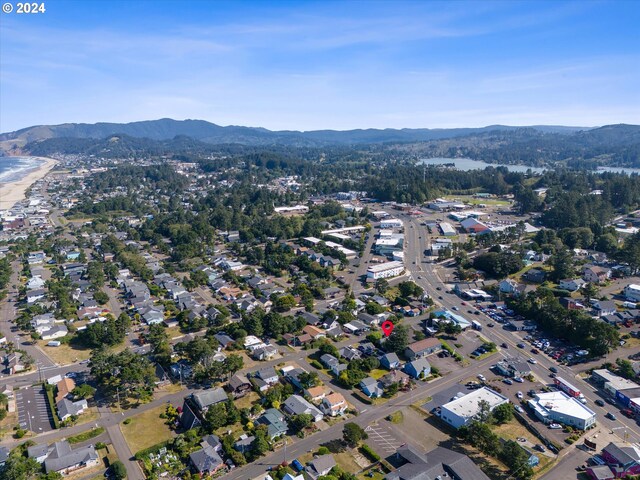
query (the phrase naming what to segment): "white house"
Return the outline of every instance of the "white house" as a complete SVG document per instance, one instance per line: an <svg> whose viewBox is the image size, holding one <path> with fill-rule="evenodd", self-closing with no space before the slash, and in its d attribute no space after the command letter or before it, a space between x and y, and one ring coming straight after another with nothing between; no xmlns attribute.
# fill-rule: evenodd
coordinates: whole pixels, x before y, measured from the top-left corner
<svg viewBox="0 0 640 480"><path fill-rule="evenodd" d="M560 280L559 285L560 289L569 291L574 292L578 290L584 286L587 282L580 278L575 279L566 279Z"/></svg>
<svg viewBox="0 0 640 480"><path fill-rule="evenodd" d="M610 269L594 265L585 265L583 269L582 276L583 280L587 282L598 284L605 281L610 278L611 274L611 270Z"/></svg>

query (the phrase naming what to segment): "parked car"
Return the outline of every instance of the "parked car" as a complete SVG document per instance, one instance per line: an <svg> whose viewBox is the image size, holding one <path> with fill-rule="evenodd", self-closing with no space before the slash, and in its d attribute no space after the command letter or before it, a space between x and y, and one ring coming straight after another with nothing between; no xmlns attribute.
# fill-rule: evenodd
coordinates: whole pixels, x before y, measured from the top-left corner
<svg viewBox="0 0 640 480"><path fill-rule="evenodd" d="M521 377L514 377L513 381L520 383L524 383L524 379Z"/></svg>
<svg viewBox="0 0 640 480"><path fill-rule="evenodd" d="M544 446L540 444L536 444L534 448L537 450L541 452L545 452L546 450Z"/></svg>
<svg viewBox="0 0 640 480"><path fill-rule="evenodd" d="M516 411L520 413L524 413L524 409L519 405L517 405L514 407Z"/></svg>
<svg viewBox="0 0 640 480"><path fill-rule="evenodd" d="M478 374L477 377L480 380L484 382L485 380L486 382L486 377L482 374Z"/></svg>
<svg viewBox="0 0 640 480"><path fill-rule="evenodd" d="M505 384L509 385L513 385L513 381L512 380L508 378L504 378L503 381Z"/></svg>
<svg viewBox="0 0 640 480"><path fill-rule="evenodd" d="M523 395L521 391L518 391L516 394L517 398L519 399L523 399Z"/></svg>
<svg viewBox="0 0 640 480"><path fill-rule="evenodd" d="M549 426L550 429L561 429L563 428L561 424L555 423L551 423Z"/></svg>

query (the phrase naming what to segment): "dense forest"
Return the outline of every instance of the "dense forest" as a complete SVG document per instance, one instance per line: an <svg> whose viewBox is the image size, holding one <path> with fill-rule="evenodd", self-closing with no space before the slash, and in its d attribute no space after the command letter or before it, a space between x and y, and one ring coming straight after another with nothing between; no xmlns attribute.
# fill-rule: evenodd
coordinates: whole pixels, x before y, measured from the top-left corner
<svg viewBox="0 0 640 480"><path fill-rule="evenodd" d="M414 161L420 158L442 157L451 158L465 157L497 164L521 164L535 166L559 166L587 170L607 165L640 167L640 126L622 124L575 131L537 127L518 128L497 126L480 129L455 129L438 134L428 130L423 133L410 134L406 131L380 130L341 132L271 132L259 129L238 128L228 135L221 133L207 138L198 127L192 132L187 128L166 128L122 129L132 134L117 132L109 135L94 137L84 131L61 129L59 133L68 135L32 141L23 148L24 152L34 155L76 154L88 156L115 158L146 158L150 156L161 156L186 159L203 158L216 154L247 152L256 153L265 149L280 153L288 152L306 160L318 160L328 152L338 152L344 160L351 152L396 161ZM181 132L168 138L170 132ZM152 137L140 135L148 131ZM96 129L96 134L107 130ZM8 139L12 134L4 134Z"/></svg>

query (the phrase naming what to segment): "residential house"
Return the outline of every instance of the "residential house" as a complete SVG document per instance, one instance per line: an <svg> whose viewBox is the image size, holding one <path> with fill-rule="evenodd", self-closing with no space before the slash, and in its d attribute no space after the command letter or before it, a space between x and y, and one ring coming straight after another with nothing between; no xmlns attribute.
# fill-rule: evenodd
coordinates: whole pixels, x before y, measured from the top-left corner
<svg viewBox="0 0 640 480"><path fill-rule="evenodd" d="M257 371L256 371L253 377L253 381L261 392L268 390L272 386L279 382L279 377L274 368L272 367L266 367Z"/></svg>
<svg viewBox="0 0 640 480"><path fill-rule="evenodd" d="M339 353L341 358L343 358L349 362L353 360L359 359L362 357L362 353L358 350L352 346L347 346L339 349Z"/></svg>
<svg viewBox="0 0 640 480"><path fill-rule="evenodd" d="M584 265L582 272L582 279L587 282L592 283L599 284L604 282L608 280L611 276L611 270L608 268L595 265Z"/></svg>
<svg viewBox="0 0 640 480"><path fill-rule="evenodd" d="M46 297L46 291L43 289L34 289L36 290L31 290L27 292L27 303L30 304L34 303Z"/></svg>
<svg viewBox="0 0 640 480"><path fill-rule="evenodd" d="M227 347L235 342L235 340L223 332L221 332L216 334L215 333L214 337L222 347L226 349Z"/></svg>
<svg viewBox="0 0 640 480"><path fill-rule="evenodd" d="M67 398L63 398L56 403L56 407L58 414L58 416L61 421L65 421L70 418L74 416L78 416L84 413L88 409L88 405L87 400L81 399L77 401L73 401Z"/></svg>
<svg viewBox="0 0 640 480"><path fill-rule="evenodd" d="M271 345L265 345L267 344L261 346L254 349L251 353L251 357L257 360L262 361L266 361L270 360L274 358L279 354L279 350L275 346Z"/></svg>
<svg viewBox="0 0 640 480"><path fill-rule="evenodd" d="M316 422L322 420L323 416L321 411L302 397L298 395L292 395L283 402L283 407L285 412L291 415L309 414L313 417L313 421Z"/></svg>
<svg viewBox="0 0 640 480"><path fill-rule="evenodd" d="M559 303L565 308L568 310L581 310L585 308L583 303L580 300L574 299L570 297L563 297L559 299Z"/></svg>
<svg viewBox="0 0 640 480"><path fill-rule="evenodd" d="M236 442L234 443L233 448L238 451L244 454L251 451L253 447L252 445L255 438L254 436L249 436L246 434L242 434Z"/></svg>
<svg viewBox="0 0 640 480"><path fill-rule="evenodd" d="M71 393L76 386L75 381L71 378L65 377L56 384L57 394L56 392L55 403L66 397Z"/></svg>
<svg viewBox="0 0 640 480"><path fill-rule="evenodd" d="M333 356L329 354L323 354L320 358L321 363L327 367L335 376L339 376L341 372L347 368L347 364L341 364L338 359Z"/></svg>
<svg viewBox="0 0 640 480"><path fill-rule="evenodd" d="M405 355L408 359L412 360L430 355L442 349L442 345L437 338L427 338L413 343L408 346L405 351Z"/></svg>
<svg viewBox="0 0 640 480"><path fill-rule="evenodd" d="M319 407L322 412L326 415L331 416L339 416L344 414L348 407L348 405L344 397L341 393L336 392L328 395L323 398L321 403Z"/></svg>
<svg viewBox="0 0 640 480"><path fill-rule="evenodd" d="M331 470L337 465L335 460L332 454L328 454L324 455L318 456L311 461L306 466L305 473L312 479L310 480L315 480L321 476L328 475Z"/></svg>
<svg viewBox="0 0 640 480"><path fill-rule="evenodd" d="M68 334L68 328L64 325L57 325L47 330L42 332L41 336L43 340L51 340L64 337Z"/></svg>
<svg viewBox="0 0 640 480"><path fill-rule="evenodd" d="M543 283L546 277L546 273L542 270L536 268L532 268L526 272L523 276L523 278L530 282L535 283Z"/></svg>
<svg viewBox="0 0 640 480"><path fill-rule="evenodd" d="M314 340L327 337L326 336L326 332L324 330L312 325L307 325L301 330L305 333L309 335Z"/></svg>
<svg viewBox="0 0 640 480"><path fill-rule="evenodd" d="M385 480L425 480L440 479L444 480L450 478L456 480L491 480L468 456L442 447L437 448L425 454L420 452L411 445L399 447L396 453L396 457L405 461L400 467L386 475Z"/></svg>
<svg viewBox="0 0 640 480"><path fill-rule="evenodd" d="M207 441L201 442L202 449L192 452L189 456L190 462L197 473L204 476L213 475L222 469L225 465L217 450Z"/></svg>
<svg viewBox="0 0 640 480"><path fill-rule="evenodd" d="M399 387L403 387L409 384L411 378L408 374L403 372L399 370L394 370L383 376L379 380L380 385L385 389L389 388L392 384L398 384ZM415 361L416 362L424 360L426 362L423 358Z"/></svg>
<svg viewBox="0 0 640 480"><path fill-rule="evenodd" d="M384 392L381 386L378 381L369 376L361 381L359 385L364 394L371 398L377 398L382 396Z"/></svg>
<svg viewBox="0 0 640 480"><path fill-rule="evenodd" d="M593 312L596 316L601 317L607 315L612 315L616 313L617 307L614 301L608 300L602 301L604 300L600 300L592 304Z"/></svg>
<svg viewBox="0 0 640 480"><path fill-rule="evenodd" d="M420 357L404 365L404 372L414 378L419 379L423 378L429 375L431 371L431 366L425 357Z"/></svg>
<svg viewBox="0 0 640 480"><path fill-rule="evenodd" d="M559 284L559 288L563 290L567 290L568 291L573 292L577 291L583 287L587 282L581 278L577 278L575 279L566 279L560 280Z"/></svg>
<svg viewBox="0 0 640 480"><path fill-rule="evenodd" d="M278 410L274 408L270 408L263 413L256 421L259 424L263 424L267 426L269 437L273 440L282 435L286 434L288 427L283 414Z"/></svg>
<svg viewBox="0 0 640 480"><path fill-rule="evenodd" d="M396 353L392 352L384 355L380 357L380 364L387 369L392 370L400 368L401 363Z"/></svg>
<svg viewBox="0 0 640 480"><path fill-rule="evenodd" d="M72 450L71 446L68 441L65 440L54 443L44 462L45 469L46 473L55 472L65 475L84 469L99 465L99 457L93 445L89 445Z"/></svg>
<svg viewBox="0 0 640 480"><path fill-rule="evenodd" d="M304 390L304 396L310 398L311 402L316 404L321 402L325 397L331 393L331 389L323 385L318 385L320 386L311 387Z"/></svg>
<svg viewBox="0 0 640 480"><path fill-rule="evenodd" d="M252 387L248 379L244 374L237 373L231 377L228 383L228 387L232 395L236 398L240 398L250 392Z"/></svg>
<svg viewBox="0 0 640 480"><path fill-rule="evenodd" d="M229 399L226 393L222 388L219 387L194 393L185 397L182 408L181 423L186 430L201 425L205 414L209 407L218 403L224 402Z"/></svg>
<svg viewBox="0 0 640 480"><path fill-rule="evenodd" d="M521 295L526 288L525 285L519 283L512 279L504 279L499 284L499 291L504 294L517 296Z"/></svg>

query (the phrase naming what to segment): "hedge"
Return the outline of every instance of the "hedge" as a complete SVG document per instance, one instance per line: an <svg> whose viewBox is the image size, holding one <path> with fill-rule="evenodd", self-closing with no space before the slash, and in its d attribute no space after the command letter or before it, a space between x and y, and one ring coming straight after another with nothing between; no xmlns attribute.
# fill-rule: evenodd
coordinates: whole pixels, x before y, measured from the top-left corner
<svg viewBox="0 0 640 480"><path fill-rule="evenodd" d="M92 438L94 438L100 435L105 431L105 427L98 427L82 433L75 436L70 437L66 440L71 444L75 444L78 443L83 442Z"/></svg>
<svg viewBox="0 0 640 480"><path fill-rule="evenodd" d="M55 405L53 393L53 388L47 388L45 383L44 389L45 388L47 398L50 411L52 415L54 425L54 429L60 429L60 422Z"/></svg>
<svg viewBox="0 0 640 480"><path fill-rule="evenodd" d="M324 369L323 365L318 361L314 359L310 359L308 363L317 369L322 370Z"/></svg>
<svg viewBox="0 0 640 480"><path fill-rule="evenodd" d="M381 458L370 446L365 443L360 446L359 450L372 461L379 461Z"/></svg>

